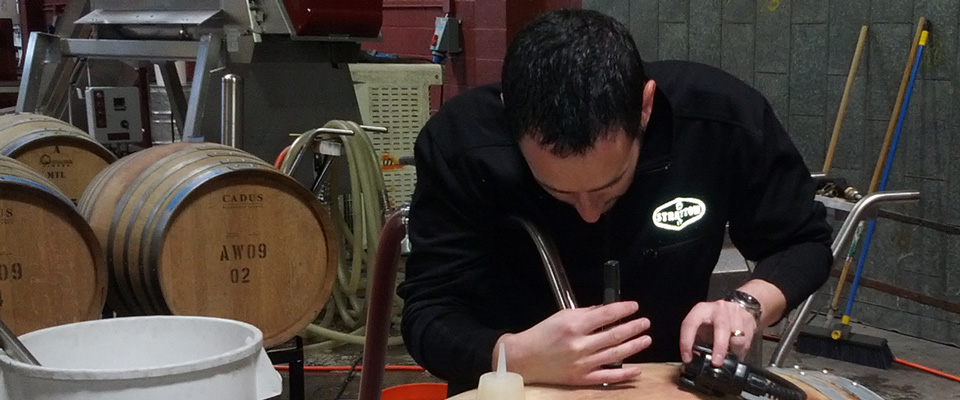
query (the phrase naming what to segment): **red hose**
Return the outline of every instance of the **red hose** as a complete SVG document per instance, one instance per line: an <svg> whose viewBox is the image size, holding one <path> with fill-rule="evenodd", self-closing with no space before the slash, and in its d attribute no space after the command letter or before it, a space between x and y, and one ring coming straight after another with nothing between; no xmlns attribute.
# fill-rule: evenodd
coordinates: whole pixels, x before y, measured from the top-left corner
<svg viewBox="0 0 960 400"><path fill-rule="evenodd" d="M932 374L948 379L958 382L960 382L960 377L938 370L919 364L898 358L894 358L894 362L910 367Z"/></svg>
<svg viewBox="0 0 960 400"><path fill-rule="evenodd" d="M346 371L350 371L352 367L350 366L304 366L304 371L311 372L325 372ZM388 365L384 367L386 371L410 371L421 372L425 371L423 367L416 365ZM274 365L275 369L279 371L289 371L289 365ZM362 370L362 365L356 367L357 372Z"/></svg>
<svg viewBox="0 0 960 400"><path fill-rule="evenodd" d="M286 156L289 152L291 148L291 146L287 146L287 147L283 149L276 159L274 166L279 169L281 166Z"/></svg>

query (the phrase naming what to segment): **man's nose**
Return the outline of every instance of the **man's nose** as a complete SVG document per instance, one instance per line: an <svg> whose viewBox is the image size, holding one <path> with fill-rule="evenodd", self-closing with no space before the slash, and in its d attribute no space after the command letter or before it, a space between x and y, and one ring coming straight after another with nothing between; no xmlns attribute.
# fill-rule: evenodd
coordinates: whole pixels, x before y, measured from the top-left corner
<svg viewBox="0 0 960 400"><path fill-rule="evenodd" d="M598 221L603 212L603 202L594 196L586 195L579 195L574 205L583 220L588 223L594 223Z"/></svg>

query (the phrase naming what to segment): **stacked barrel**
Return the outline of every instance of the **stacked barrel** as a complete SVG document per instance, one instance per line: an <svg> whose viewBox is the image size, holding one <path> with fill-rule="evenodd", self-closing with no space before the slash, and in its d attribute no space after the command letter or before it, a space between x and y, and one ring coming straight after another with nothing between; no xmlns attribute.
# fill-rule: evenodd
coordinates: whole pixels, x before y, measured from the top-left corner
<svg viewBox="0 0 960 400"><path fill-rule="evenodd" d="M36 114L12 114L0 116L0 155L10 157L27 165L55 184L72 200L76 202L91 180L108 165L116 160L115 156L107 149L95 141L85 132L67 123L54 118Z"/></svg>
<svg viewBox="0 0 960 400"><path fill-rule="evenodd" d="M74 204L92 178L116 158L109 151L81 131L62 121L34 114L0 116L0 315L16 334L20 334L46 327L99 318L106 297L107 275L105 260L96 236L89 225L77 211Z"/></svg>
<svg viewBox="0 0 960 400"><path fill-rule="evenodd" d="M178 143L149 148L119 160L87 134L63 122L39 114L0 116L0 181L0 315L17 334L56 325L98 318L105 306L120 315L172 314L223 317L250 323L262 329L266 347L283 343L298 333L317 317L330 295L335 278L338 248L330 218L318 200L301 184L252 155L230 147L206 143Z"/></svg>

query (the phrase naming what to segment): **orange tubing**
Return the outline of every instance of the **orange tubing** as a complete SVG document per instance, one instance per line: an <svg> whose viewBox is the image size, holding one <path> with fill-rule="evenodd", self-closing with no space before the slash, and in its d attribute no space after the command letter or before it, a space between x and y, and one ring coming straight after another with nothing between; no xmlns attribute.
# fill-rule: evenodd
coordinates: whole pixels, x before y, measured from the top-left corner
<svg viewBox="0 0 960 400"><path fill-rule="evenodd" d="M932 374L948 379L958 382L960 382L960 377L916 363L908 361L898 358L894 358L894 362L910 367Z"/></svg>
<svg viewBox="0 0 960 400"><path fill-rule="evenodd" d="M304 366L304 371L311 372L325 372L346 371L350 371L352 367L350 366ZM385 368L386 371L408 371L423 372L425 368L415 365L387 365ZM289 365L274 365L275 369L279 371L289 371ZM362 366L357 366L356 368L357 372L362 370Z"/></svg>
<svg viewBox="0 0 960 400"><path fill-rule="evenodd" d="M289 152L292 146L288 146L281 151L281 152L276 159L274 166L279 169L281 166L286 156Z"/></svg>

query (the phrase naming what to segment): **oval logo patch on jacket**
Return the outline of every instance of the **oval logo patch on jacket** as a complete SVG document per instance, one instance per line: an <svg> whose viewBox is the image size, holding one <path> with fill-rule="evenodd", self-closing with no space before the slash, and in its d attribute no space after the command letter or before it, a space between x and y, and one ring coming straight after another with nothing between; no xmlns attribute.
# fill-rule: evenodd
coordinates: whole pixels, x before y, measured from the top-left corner
<svg viewBox="0 0 960 400"><path fill-rule="evenodd" d="M705 203L699 199L693 198L679 197L656 208L653 213L652 218L654 225L660 228L673 231L679 231L701 219L705 215L706 209Z"/></svg>

